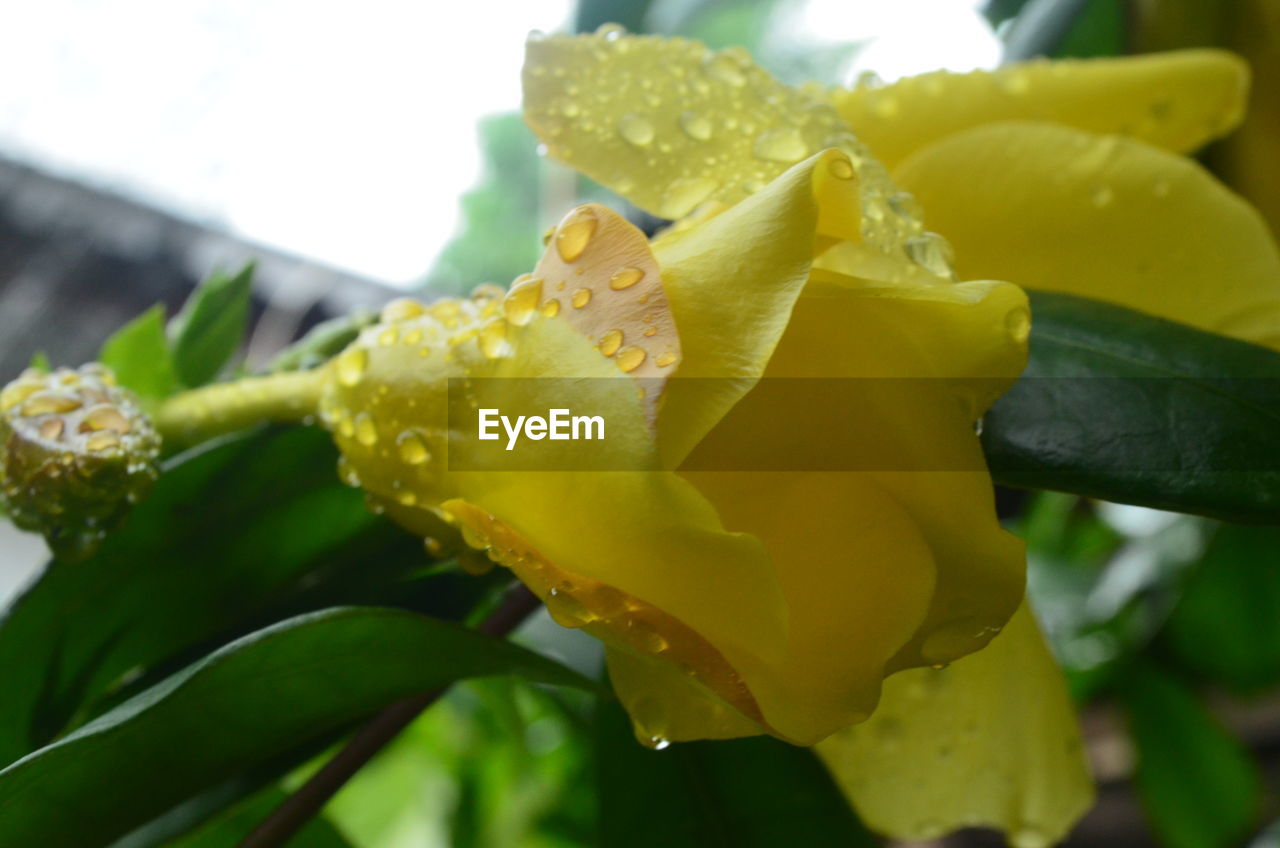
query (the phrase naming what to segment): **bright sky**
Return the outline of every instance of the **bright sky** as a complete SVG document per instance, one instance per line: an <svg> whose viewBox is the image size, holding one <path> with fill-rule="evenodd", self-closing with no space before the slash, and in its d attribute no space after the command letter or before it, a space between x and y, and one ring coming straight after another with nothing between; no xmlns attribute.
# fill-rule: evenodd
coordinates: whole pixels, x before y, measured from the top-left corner
<svg viewBox="0 0 1280 848"><path fill-rule="evenodd" d="M41 0L9 3L0 36L0 152L175 209L182 214L224 226L247 238L391 283L406 285L419 281L454 230L458 198L479 176L474 120L485 114L518 108L523 39L530 29L555 30L566 21L572 0L517 0L439 4L417 0L364 0L359 4L290 0ZM942 66L961 68L994 65L1000 53L994 37L967 0L810 0L799 15L797 35L847 41L879 35L857 63L889 78Z"/></svg>

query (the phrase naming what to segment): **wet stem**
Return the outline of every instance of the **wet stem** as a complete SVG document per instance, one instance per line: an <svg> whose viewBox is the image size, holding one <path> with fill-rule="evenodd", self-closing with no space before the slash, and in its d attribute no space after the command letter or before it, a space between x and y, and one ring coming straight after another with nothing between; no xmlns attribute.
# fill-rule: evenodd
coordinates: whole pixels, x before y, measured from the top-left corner
<svg viewBox="0 0 1280 848"><path fill-rule="evenodd" d="M403 699L388 706L352 735L348 743L301 787L282 803L241 842L239 848L274 848L285 845L313 818L336 793L404 729L447 690L440 689ZM541 604L523 585L517 584L507 594L494 612L476 627L479 631L498 638L508 636Z"/></svg>

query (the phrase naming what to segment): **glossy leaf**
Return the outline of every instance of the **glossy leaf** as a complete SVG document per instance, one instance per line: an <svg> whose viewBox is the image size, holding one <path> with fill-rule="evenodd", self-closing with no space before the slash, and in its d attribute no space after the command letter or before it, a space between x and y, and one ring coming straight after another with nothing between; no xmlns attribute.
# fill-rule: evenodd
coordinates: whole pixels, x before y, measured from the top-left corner
<svg viewBox="0 0 1280 848"><path fill-rule="evenodd" d="M665 751L650 750L637 743L629 721L616 702L601 703L597 715L598 772L601 813L599 845L605 848L653 846L712 848L762 848L781 845L804 845L808 848L873 846L879 844L857 818L823 766L809 749L792 746L770 737L671 744Z"/></svg>
<svg viewBox="0 0 1280 848"><path fill-rule="evenodd" d="M1165 635L1180 661L1198 673L1242 691L1254 691L1280 682L1280 577L1280 528L1229 526L1219 528L1167 624Z"/></svg>
<svg viewBox="0 0 1280 848"><path fill-rule="evenodd" d="M215 272L197 287L169 327L176 373L183 384L194 387L207 383L217 375L236 352L243 341L248 320L254 267L251 262L235 274Z"/></svg>
<svg viewBox="0 0 1280 848"><path fill-rule="evenodd" d="M163 398L176 389L177 381L173 357L165 334L163 307L156 305L118 330L103 344L99 356L101 362L111 368L120 384L130 389L144 400Z"/></svg>
<svg viewBox="0 0 1280 848"><path fill-rule="evenodd" d="M1033 321L1030 361L1022 379L996 403L984 420L983 444L996 481L1018 487L1055 489L1120 502L1241 521L1280 523L1280 353L1109 304L1066 295L1032 292Z"/></svg>
<svg viewBox="0 0 1280 848"><path fill-rule="evenodd" d="M591 688L593 684L558 664L504 641L458 626L402 611L372 608L339 608L301 616L273 626L232 643L0 773L0 830L13 844L76 848L109 841L185 798L305 742L344 727L403 697L440 688L465 677L513 673L537 682Z"/></svg>
<svg viewBox="0 0 1280 848"><path fill-rule="evenodd" d="M1153 664L1143 663L1133 667L1121 679L1120 694L1129 715L1131 732L1140 758L1135 780L1148 816L1162 844L1171 848L1208 848L1238 844L1255 824L1262 789L1256 769L1239 743L1220 726L1182 682Z"/></svg>
<svg viewBox="0 0 1280 848"><path fill-rule="evenodd" d="M209 446L172 460L153 490L91 559L74 565L53 567L13 603L0 625L0 764L6 764L44 744L102 708L102 698L136 690L236 636L298 612L341 603L392 604L461 619L494 583L461 574L422 575L431 565L419 540L364 509L361 493L340 483L334 470L336 454L326 433L299 428L254 434Z"/></svg>

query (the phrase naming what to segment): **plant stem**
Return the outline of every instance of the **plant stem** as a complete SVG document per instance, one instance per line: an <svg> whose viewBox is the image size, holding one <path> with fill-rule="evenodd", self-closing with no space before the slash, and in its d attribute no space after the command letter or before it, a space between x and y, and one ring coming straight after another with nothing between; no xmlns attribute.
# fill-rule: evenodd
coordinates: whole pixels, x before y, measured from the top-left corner
<svg viewBox="0 0 1280 848"><path fill-rule="evenodd" d="M337 792L353 776L446 690L442 689L406 698L387 707L355 733L345 746L298 790L282 803L241 842L239 848L277 848L286 844ZM499 606L477 629L493 637L508 636L539 604L539 600L522 585L515 585Z"/></svg>
<svg viewBox="0 0 1280 848"><path fill-rule="evenodd" d="M179 393L161 404L154 416L155 425L166 442L190 444L265 422L299 422L316 414L320 396L329 372L322 367L311 370L279 373L260 377L249 377Z"/></svg>

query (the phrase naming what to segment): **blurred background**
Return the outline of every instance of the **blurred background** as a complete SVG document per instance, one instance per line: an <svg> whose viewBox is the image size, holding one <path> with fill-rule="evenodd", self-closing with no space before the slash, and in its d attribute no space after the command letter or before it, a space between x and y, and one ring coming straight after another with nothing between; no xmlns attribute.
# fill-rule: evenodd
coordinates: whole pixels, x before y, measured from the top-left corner
<svg viewBox="0 0 1280 848"><path fill-rule="evenodd" d="M766 68L788 82L851 83L867 73L888 80L940 68L963 71L1036 56L1102 56L1210 44L1235 48L1253 63L1255 82L1249 122L1203 154L1203 161L1280 225L1280 0L537 0L439 5L401 0L322 5L293 0L47 0L8 5L0 38L0 375L9 380L40 350L57 366L89 361L109 332L156 302L174 312L201 277L255 260L254 331L243 354L251 369L323 319L376 305L405 289L458 295L485 281L504 284L536 262L540 234L580 196L622 202L542 157L518 113L523 39L531 29L591 31L603 23L748 48ZM1081 704L1102 796L1072 845L1280 846L1280 830L1264 828L1277 814L1280 756L1280 533L1058 496L1006 497L1007 519L1031 544L1031 593ZM461 686L331 804L329 816L359 845L589 845L594 800L587 791L590 745L575 707L532 687L506 682ZM44 542L0 522L0 600L8 600L39 569ZM542 619L525 636L593 671L594 650ZM1113 677L1137 657L1149 666L1163 697L1125 690ZM977 832L951 837L947 845L998 845L998 838Z"/></svg>

